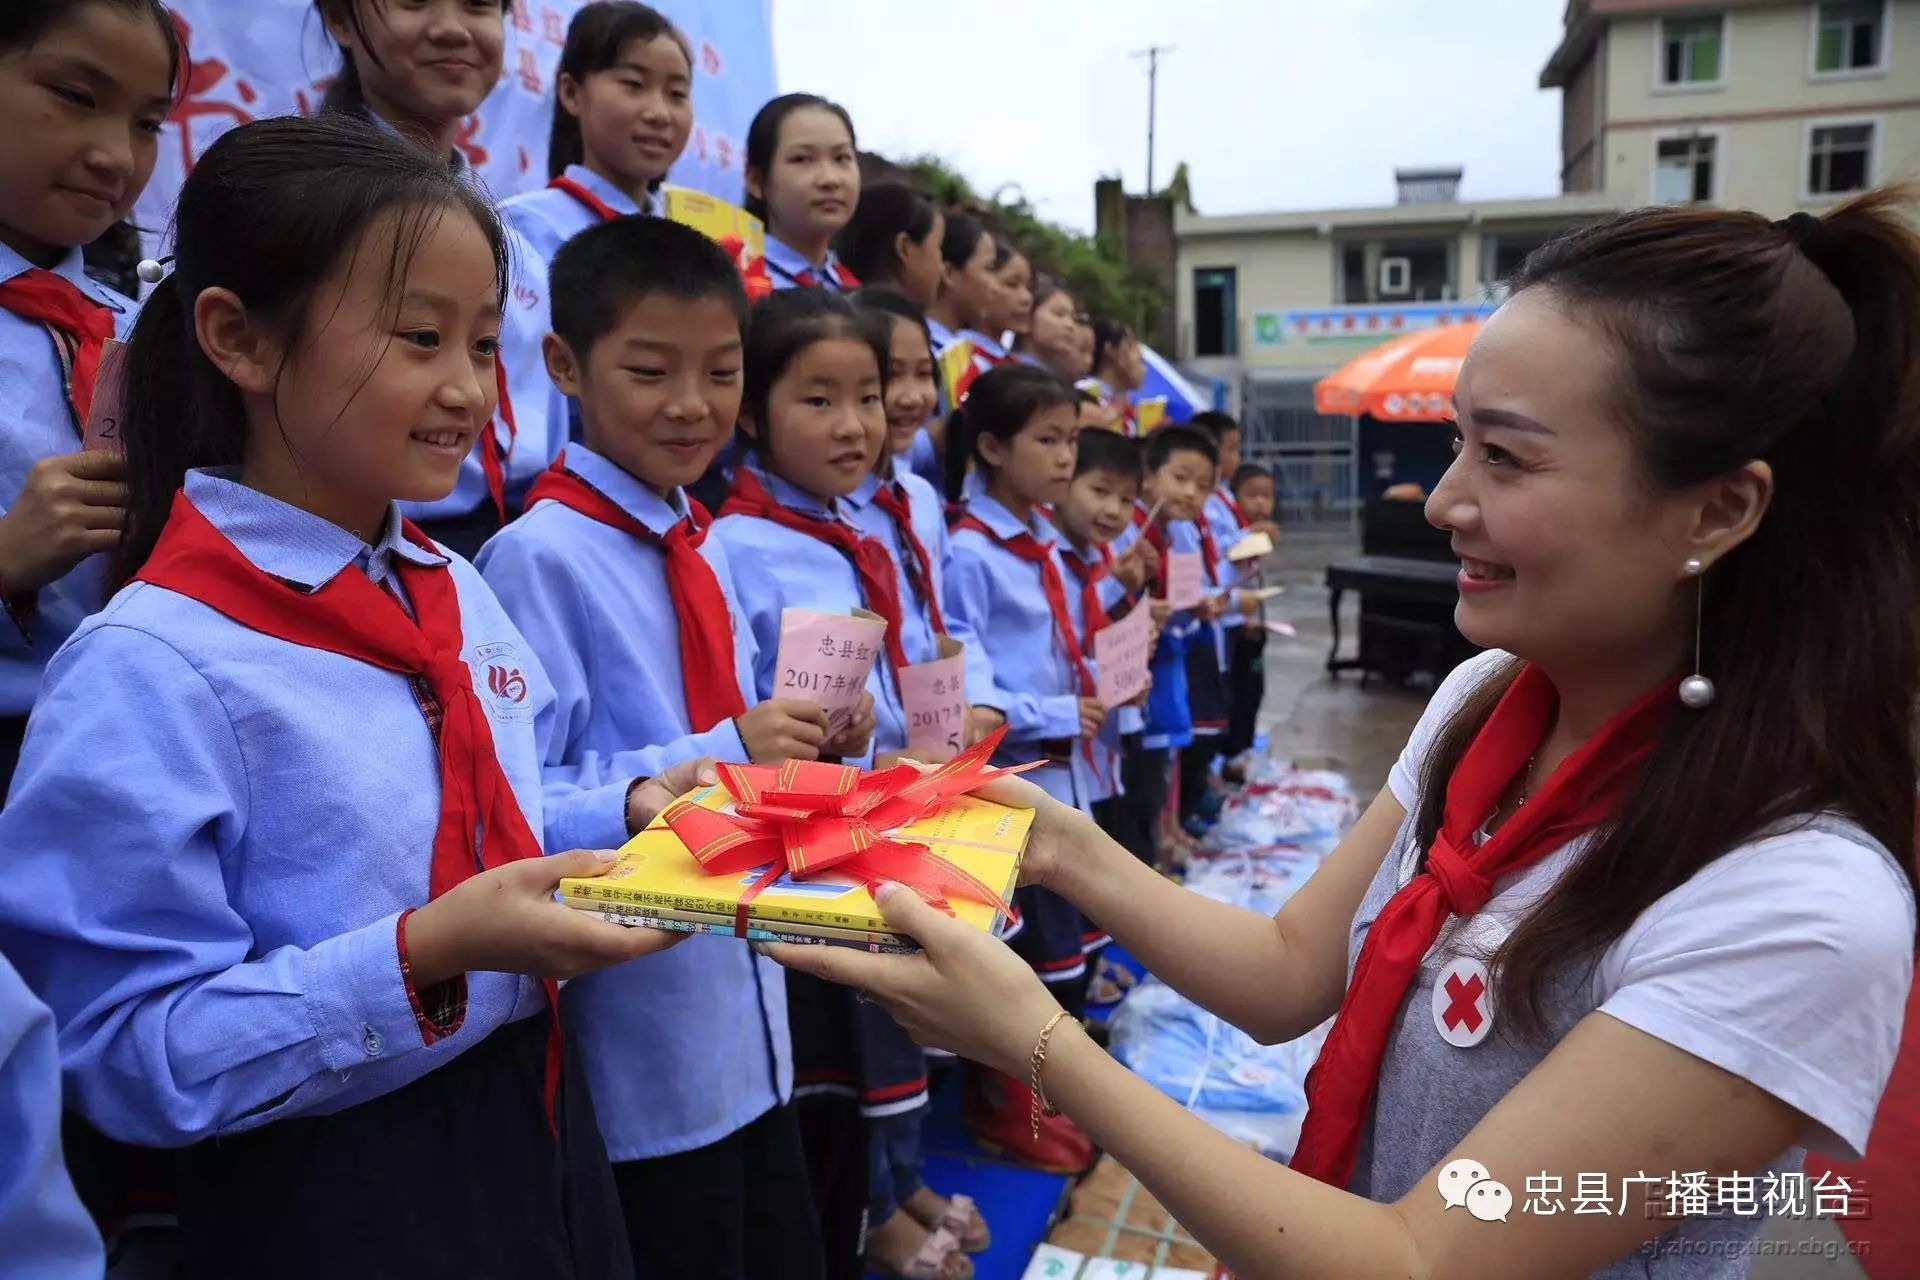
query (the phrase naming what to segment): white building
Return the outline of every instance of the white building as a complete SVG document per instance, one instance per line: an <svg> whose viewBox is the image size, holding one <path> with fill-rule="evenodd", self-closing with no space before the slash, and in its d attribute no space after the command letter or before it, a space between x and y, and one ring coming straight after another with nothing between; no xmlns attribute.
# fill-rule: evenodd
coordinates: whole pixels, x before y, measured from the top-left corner
<svg viewBox="0 0 1920 1280"><path fill-rule="evenodd" d="M1741 0L1712 5L1665 0L1574 0L1567 10L1564 37L1541 74L1541 86L1563 89L1562 182L1567 193L1602 193L1622 206L1704 201L1782 216L1797 210L1817 211L1854 192L1920 172L1920 0L1825 0L1819 3Z"/></svg>

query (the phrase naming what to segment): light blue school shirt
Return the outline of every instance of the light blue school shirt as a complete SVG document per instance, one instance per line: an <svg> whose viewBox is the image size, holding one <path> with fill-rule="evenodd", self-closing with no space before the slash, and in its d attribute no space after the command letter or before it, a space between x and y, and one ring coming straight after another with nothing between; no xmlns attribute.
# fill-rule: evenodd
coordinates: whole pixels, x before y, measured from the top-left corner
<svg viewBox="0 0 1920 1280"><path fill-rule="evenodd" d="M836 254L830 247L822 267L817 268L796 250L770 233L765 238L764 255L768 276L774 289L781 290L802 287L801 278L808 273L812 274L816 286L838 293L846 291L838 280L834 269L842 265Z"/></svg>
<svg viewBox="0 0 1920 1280"><path fill-rule="evenodd" d="M0 432L0 513L16 504L33 466L44 458L80 452L82 432L67 398L64 369L50 333L45 326L0 309ZM10 620L0 615L0 717L25 715L34 703L48 659L86 616L106 603L107 556L89 556L65 576L41 588L28 627L33 639L31 646ZM126 339L135 314L134 303L86 277L81 250L73 249L52 271L113 313L117 337ZM0 282L10 281L33 267L12 249L0 244Z"/></svg>
<svg viewBox="0 0 1920 1280"><path fill-rule="evenodd" d="M968 646L979 646L991 667L989 685L976 696L970 672L969 694L974 702L1000 710L1007 718L1008 734L1000 758L1021 761L1035 759L1041 741L1064 738L1075 740L1068 767L1042 768L1027 776L1061 801L1087 808L1094 798L1091 771L1079 744L1079 674L1061 644L1039 568L975 529L959 528L954 532L946 595L949 625ZM1048 547L1067 590L1068 611L1077 635L1084 634L1084 617L1068 570L1059 561L1058 532L1037 512L1024 524L998 501L982 493L969 499L967 511L999 536L1010 539L1026 532Z"/></svg>
<svg viewBox="0 0 1920 1280"><path fill-rule="evenodd" d="M896 474L909 473L918 477L934 492L936 501L944 505L944 489L943 460L928 427L922 426L918 431L908 451L903 455L895 455Z"/></svg>
<svg viewBox="0 0 1920 1280"><path fill-rule="evenodd" d="M465 1019L455 1033L425 1045L399 971L395 928L400 911L425 904L440 808L440 757L411 679L393 671L256 632L181 594L136 581L84 623L53 658L0 822L0 847L9 850L9 875L0 887L0 946L57 1016L69 1103L114 1139L170 1148L296 1116L332 1113L403 1086L545 1003L534 979L496 972L469 972ZM458 594L466 660L507 780L535 834L560 811L624 803L624 780L596 794L541 781L542 744L551 727L553 693L537 659L473 567L406 542L393 513L373 547L328 522L240 485L232 472L191 471L185 489L203 515L265 573L316 587L359 565L373 582L398 586L394 561L447 566Z"/></svg>
<svg viewBox="0 0 1920 1280"><path fill-rule="evenodd" d="M1093 740L1094 764L1089 777L1089 802L1097 802L1125 792L1120 779L1121 734L1139 729L1138 708L1126 706L1111 708L1099 734ZM1064 579L1074 620L1091 668L1094 649L1085 610L1083 578L1104 563L1098 548L1078 549L1064 532L1059 534L1058 549L1066 571ZM1095 582L1095 592L1101 608L1110 614L1127 599L1127 589L1109 572Z"/></svg>
<svg viewBox="0 0 1920 1280"><path fill-rule="evenodd" d="M573 237L603 221L598 213L563 189L547 186L519 193L501 203L498 210L504 222L514 230L542 264L549 268L560 247ZM654 214L651 196L645 205L637 204L626 192L584 165L574 164L566 167L563 176L579 184L621 215Z"/></svg>
<svg viewBox="0 0 1920 1280"><path fill-rule="evenodd" d="M775 689L781 614L787 607L843 615L865 605L857 573L850 559L828 543L755 516L729 515L716 520L711 537L723 542L733 577L734 593L755 648L753 702L789 696ZM869 753L845 763L868 766L876 754L906 748L906 718L883 650L864 686L873 695L876 726ZM829 504L753 464L744 463L776 502L813 518L851 524L850 510L844 498Z"/></svg>
<svg viewBox="0 0 1920 1280"><path fill-rule="evenodd" d="M929 315L925 317L936 357L943 354L960 336Z"/></svg>
<svg viewBox="0 0 1920 1280"><path fill-rule="evenodd" d="M907 567L915 562L892 517L874 501L882 482L870 475L857 491L844 500L850 521L864 534L881 542L894 562L897 589L901 604L903 649L910 664L931 661L939 657L938 638L927 603L914 586ZM945 565L950 553L943 506L924 479L901 471L895 475L910 505L910 519L916 535L929 558L933 582L930 587L936 599L943 598Z"/></svg>
<svg viewBox="0 0 1920 1280"><path fill-rule="evenodd" d="M589 759L658 757L645 774L700 756L745 763L747 756L733 720L695 734L688 719L679 647L680 618L669 593L664 550L553 501L542 500L487 543L476 563L539 659L555 688L555 726L546 743L547 769L564 775ZM693 1150L724 1138L791 1097L792 1073L784 978L778 966L733 940L701 935L659 954L573 980L566 989L565 1011L580 1048L610 1159L629 1162ZM665 500L613 463L576 444L564 453L567 468L643 525L663 537L688 516L684 495L677 489ZM725 550L710 536L700 547L736 617ZM752 637L740 629L734 635L735 674L744 690L752 685ZM624 813L593 841L611 848L626 840Z"/></svg>
<svg viewBox="0 0 1920 1280"><path fill-rule="evenodd" d="M4 955L0 955L0 1135L0 1242L0 1277L9 1280L99 1280L106 1266L100 1234L76 1194L62 1155L60 1063L53 1014L26 986Z"/></svg>
<svg viewBox="0 0 1920 1280"><path fill-rule="evenodd" d="M1227 551L1241 539L1245 534L1221 490L1217 487L1206 499L1203 505L1203 518L1213 535L1219 555L1218 572L1212 577L1217 590L1240 589L1240 567L1227 558ZM1216 625L1219 660L1223 671L1227 669L1227 635L1246 620L1246 614L1236 605L1223 614Z"/></svg>

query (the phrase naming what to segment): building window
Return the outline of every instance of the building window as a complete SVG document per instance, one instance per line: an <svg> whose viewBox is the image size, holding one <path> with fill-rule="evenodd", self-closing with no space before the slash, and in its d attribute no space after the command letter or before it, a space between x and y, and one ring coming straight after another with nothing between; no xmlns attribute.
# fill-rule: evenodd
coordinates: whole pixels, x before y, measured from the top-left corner
<svg viewBox="0 0 1920 1280"><path fill-rule="evenodd" d="M1872 157L1875 139L1875 126L1871 122L1813 126L1809 131L1806 193L1809 197L1822 198L1864 191L1871 185Z"/></svg>
<svg viewBox="0 0 1920 1280"><path fill-rule="evenodd" d="M1886 7L1882 0L1847 0L1837 3L1816 4L1814 51L1816 74L1838 74L1879 69L1882 65L1885 36Z"/></svg>
<svg viewBox="0 0 1920 1280"><path fill-rule="evenodd" d="M1680 204L1713 200L1717 138L1711 134L1660 139L1657 143L1653 198L1657 204Z"/></svg>
<svg viewBox="0 0 1920 1280"><path fill-rule="evenodd" d="M1194 272L1195 356L1233 356L1237 354L1237 332L1236 268L1200 268Z"/></svg>
<svg viewBox="0 0 1920 1280"><path fill-rule="evenodd" d="M1341 252L1341 263L1340 290L1335 302L1351 305L1362 304L1371 300L1372 291L1369 286L1366 264L1366 246L1358 243L1344 245Z"/></svg>
<svg viewBox="0 0 1920 1280"><path fill-rule="evenodd" d="M1722 78L1724 57L1725 17L1717 15L1664 19L1661 23L1661 83L1670 86L1718 84Z"/></svg>
<svg viewBox="0 0 1920 1280"><path fill-rule="evenodd" d="M1519 271L1529 255L1548 244L1559 235L1559 231L1526 231L1485 235L1482 240L1480 262L1481 281L1486 298L1493 301L1503 301L1507 295L1506 282Z"/></svg>

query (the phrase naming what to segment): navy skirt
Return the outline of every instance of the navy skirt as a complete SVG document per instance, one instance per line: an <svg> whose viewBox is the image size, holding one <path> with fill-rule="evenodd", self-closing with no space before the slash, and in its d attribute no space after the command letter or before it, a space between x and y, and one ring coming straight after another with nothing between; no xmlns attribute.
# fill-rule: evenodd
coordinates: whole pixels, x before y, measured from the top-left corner
<svg viewBox="0 0 1920 1280"><path fill-rule="evenodd" d="M184 1276L331 1280L343 1276L399 1275L470 1280L627 1280L634 1275L621 1207L578 1055L568 1043L552 1127L543 1104L549 1014L501 1027L474 1047L405 1087L332 1115L289 1119L238 1135L206 1141L182 1153L179 1208Z"/></svg>

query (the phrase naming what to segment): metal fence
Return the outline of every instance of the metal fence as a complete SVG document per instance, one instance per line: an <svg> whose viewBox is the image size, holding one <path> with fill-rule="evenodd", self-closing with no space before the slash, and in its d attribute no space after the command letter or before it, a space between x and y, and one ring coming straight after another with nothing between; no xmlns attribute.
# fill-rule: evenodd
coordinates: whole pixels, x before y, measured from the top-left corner
<svg viewBox="0 0 1920 1280"><path fill-rule="evenodd" d="M1277 523L1300 532L1347 532L1357 527L1359 509L1357 420L1349 417L1319 414L1313 407L1312 380L1273 380L1247 377L1242 390L1243 458L1267 467L1275 476Z"/></svg>

